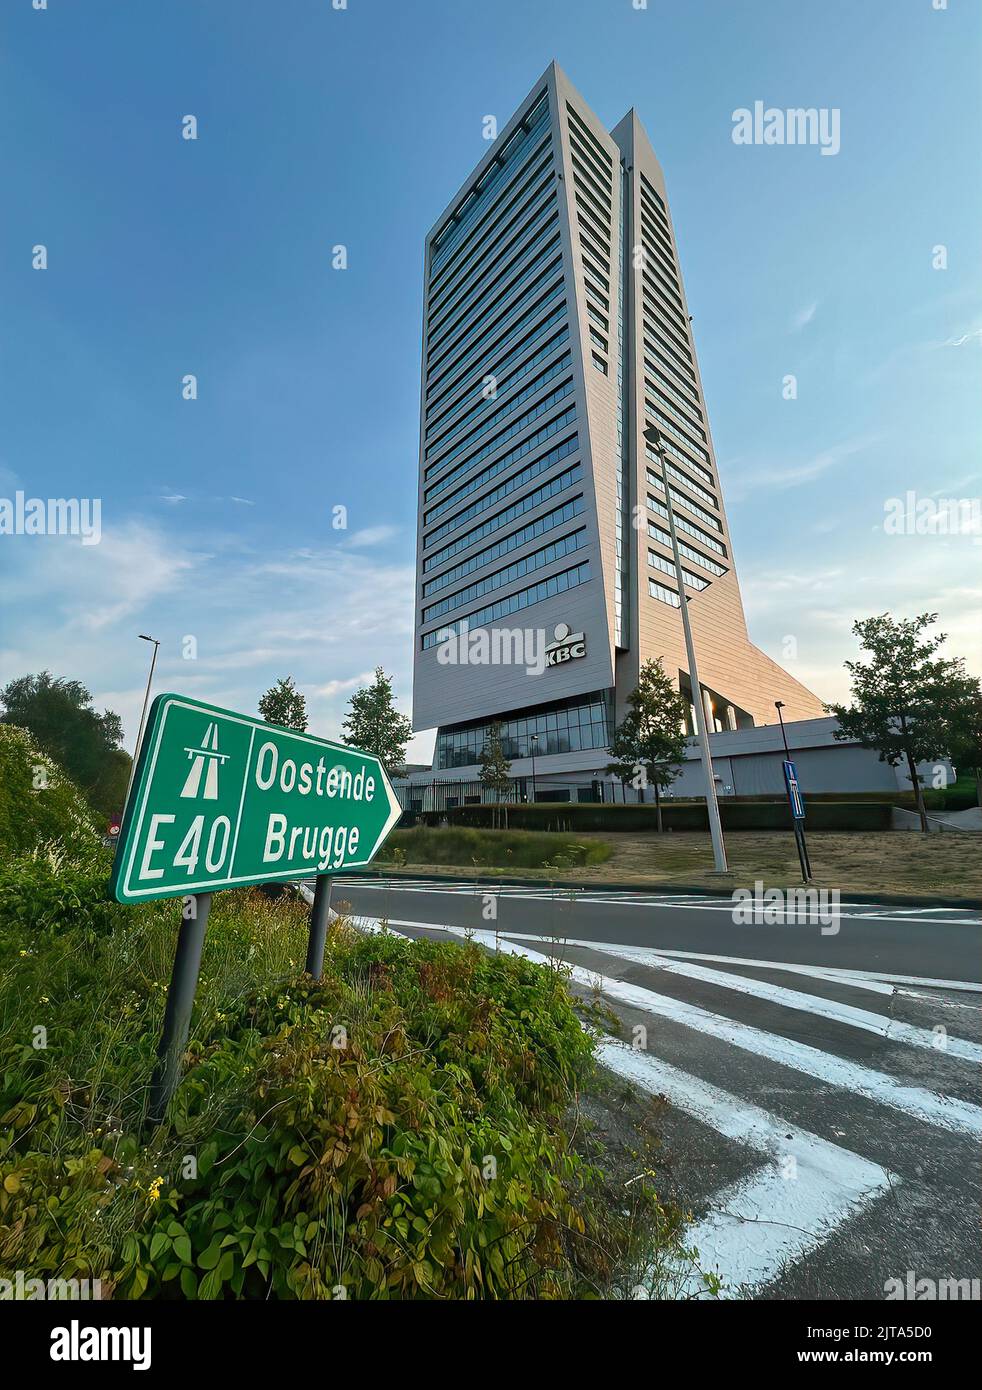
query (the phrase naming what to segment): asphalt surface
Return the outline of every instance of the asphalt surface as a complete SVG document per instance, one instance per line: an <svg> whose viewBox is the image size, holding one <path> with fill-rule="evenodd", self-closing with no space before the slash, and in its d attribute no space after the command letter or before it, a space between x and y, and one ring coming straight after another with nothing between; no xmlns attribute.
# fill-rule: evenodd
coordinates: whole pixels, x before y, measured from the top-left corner
<svg viewBox="0 0 982 1390"><path fill-rule="evenodd" d="M982 932L976 915L963 910L841 903L837 914L788 912L771 924L735 924L731 898L472 885L338 879L331 899L370 931L387 926L412 937L461 940L470 935L484 946L570 967L572 991L603 1000L618 1022L598 1046L603 1063L636 1091L667 1099L656 1111L662 1142L656 1180L660 1192L693 1212L689 1238L699 1254L673 1291L698 1296L701 1271L719 1275L726 1297L769 1299L883 1299L913 1279L940 1282L981 1278L979 1151L982 1127L979 1063L982 1059ZM667 1296L653 1271L638 1287Z"/></svg>
<svg viewBox="0 0 982 1390"><path fill-rule="evenodd" d="M857 970L982 983L982 935L979 915L962 908L899 908L868 903L851 905L843 899L835 920L824 927L816 914L783 914L780 923L739 925L733 921L733 901L728 895L717 899L691 894L609 893L598 890L479 886L450 880L444 887L423 881L335 879L332 902L349 901L356 912L479 929L490 926L547 937L557 935L596 941ZM487 917L489 895L497 915L492 922Z"/></svg>

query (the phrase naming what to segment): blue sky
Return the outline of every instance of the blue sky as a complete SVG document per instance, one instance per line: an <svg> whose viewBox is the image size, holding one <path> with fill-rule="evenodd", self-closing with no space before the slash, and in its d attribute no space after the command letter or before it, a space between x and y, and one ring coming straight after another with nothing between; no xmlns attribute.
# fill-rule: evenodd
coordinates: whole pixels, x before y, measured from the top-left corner
<svg viewBox="0 0 982 1390"><path fill-rule="evenodd" d="M979 496L981 298L976 259L981 189L976 169L982 12L971 0L742 0L497 0L491 7L458 0L270 0L47 0L7 0L0 33L6 214L0 226L0 495L101 497L104 539L94 547L66 537L0 536L0 681L45 667L82 680L136 732L150 632L162 639L157 685L248 711L277 675L292 673L306 693L314 731L335 735L349 694L382 662L409 710L423 235L484 150L482 119L492 113L503 124L553 56L608 126L634 104L664 165L748 618L755 641L825 698L841 696L854 616L938 610L955 650L978 671L979 538L964 534L884 535L886 499ZM842 150L733 144L732 113L759 100L776 107L838 107ZM48 246L48 270L32 269L31 247ZM347 246L348 269L332 270L331 247ZM180 138L184 115L197 117L198 140ZM198 399L181 399L185 374L198 377ZM782 399L786 375L798 377L798 399ZM347 530L331 526L335 506L347 508ZM947 269L932 267L934 247L946 247ZM427 757L433 737L420 736L411 752Z"/></svg>

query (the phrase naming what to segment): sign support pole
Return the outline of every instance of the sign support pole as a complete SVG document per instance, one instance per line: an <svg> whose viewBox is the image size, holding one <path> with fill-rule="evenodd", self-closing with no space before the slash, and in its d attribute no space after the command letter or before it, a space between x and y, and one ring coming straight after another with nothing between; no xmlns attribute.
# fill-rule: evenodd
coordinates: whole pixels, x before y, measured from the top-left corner
<svg viewBox="0 0 982 1390"><path fill-rule="evenodd" d="M188 1036L212 894L207 892L193 895L190 915L183 916L173 965L157 1062L152 1081L148 1118L153 1125L162 1122L180 1078L181 1063Z"/></svg>
<svg viewBox="0 0 982 1390"><path fill-rule="evenodd" d="M811 877L803 831L798 820L793 820L794 836L800 864L802 879L803 883L808 883Z"/></svg>
<svg viewBox="0 0 982 1390"><path fill-rule="evenodd" d="M332 879L329 875L321 874L316 877L313 903L310 916L310 929L305 970L315 979L320 979L322 973L327 931L329 922Z"/></svg>

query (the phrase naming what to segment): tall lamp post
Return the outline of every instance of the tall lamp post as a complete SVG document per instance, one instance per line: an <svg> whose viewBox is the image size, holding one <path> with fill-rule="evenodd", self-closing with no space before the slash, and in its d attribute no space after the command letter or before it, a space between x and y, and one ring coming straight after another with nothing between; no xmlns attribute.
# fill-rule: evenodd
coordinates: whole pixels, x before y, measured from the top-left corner
<svg viewBox="0 0 982 1390"><path fill-rule="evenodd" d="M151 636L144 634L138 634L140 639L152 643L154 648L150 666L141 716L126 793L127 801L135 773L135 769L141 746L156 660L160 642Z"/></svg>
<svg viewBox="0 0 982 1390"><path fill-rule="evenodd" d="M534 734L530 736L529 742L532 767L532 804L534 805L536 801L536 783L535 760L535 751L538 740L538 735Z"/></svg>
<svg viewBox="0 0 982 1390"><path fill-rule="evenodd" d="M662 480L674 561L693 703L696 731L699 742L706 789L707 810L716 872L727 872L727 864L717 798L707 725L703 691L699 679L685 593L684 579L677 539L668 470L660 431L653 425L644 429L644 438L655 450L662 468Z"/></svg>

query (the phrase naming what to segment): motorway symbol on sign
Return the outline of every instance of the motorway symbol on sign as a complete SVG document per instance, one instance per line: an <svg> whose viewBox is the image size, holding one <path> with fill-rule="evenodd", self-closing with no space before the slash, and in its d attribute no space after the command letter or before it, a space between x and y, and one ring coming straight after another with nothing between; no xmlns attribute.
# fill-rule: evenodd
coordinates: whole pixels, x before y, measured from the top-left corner
<svg viewBox="0 0 982 1390"><path fill-rule="evenodd" d="M790 804L793 817L796 821L804 820L805 816L804 804L797 778L796 768L794 763L789 760L785 760L782 765Z"/></svg>
<svg viewBox="0 0 982 1390"><path fill-rule="evenodd" d="M164 694L154 700L124 816L110 887L121 903L209 892L251 883L295 879L368 865L401 814L401 806L377 756L173 694Z"/></svg>

